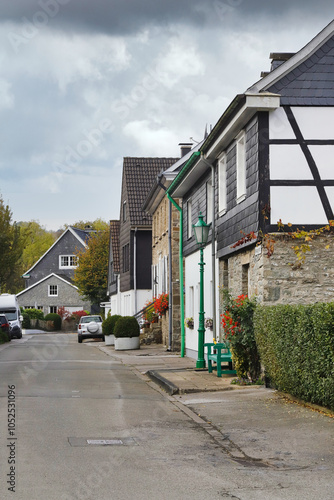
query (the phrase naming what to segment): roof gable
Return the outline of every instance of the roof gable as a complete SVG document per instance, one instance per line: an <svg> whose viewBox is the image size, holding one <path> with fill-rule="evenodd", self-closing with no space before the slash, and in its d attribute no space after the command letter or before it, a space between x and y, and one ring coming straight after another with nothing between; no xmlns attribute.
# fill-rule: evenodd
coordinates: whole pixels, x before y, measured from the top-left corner
<svg viewBox="0 0 334 500"><path fill-rule="evenodd" d="M77 290L79 289L69 281L58 275L54 273L52 273L47 276L43 278L29 287L20 292L15 295L20 296L29 291L40 284L45 281L51 277L55 277L56 278L60 281L73 288Z"/></svg>
<svg viewBox="0 0 334 500"><path fill-rule="evenodd" d="M86 241L88 240L90 233L82 230L69 226L51 246L35 263L31 268L24 273L24 275L26 275L32 271L46 256L46 255L50 253L59 242L62 239L69 233L71 233L79 242L82 246L87 248L87 244Z"/></svg>
<svg viewBox="0 0 334 500"><path fill-rule="evenodd" d="M122 188L123 197L121 205L126 201L127 203L130 224L134 226L150 226L152 222L151 216L143 211L143 206L146 198L158 174L169 168L178 159L172 158L151 158L129 157L125 157L123 164L123 182L125 184Z"/></svg>
<svg viewBox="0 0 334 500"><path fill-rule="evenodd" d="M249 88L248 92L255 93L266 91L282 95L281 104L300 105L334 105L334 21L327 26L303 48L285 62L269 73L261 80Z"/></svg>

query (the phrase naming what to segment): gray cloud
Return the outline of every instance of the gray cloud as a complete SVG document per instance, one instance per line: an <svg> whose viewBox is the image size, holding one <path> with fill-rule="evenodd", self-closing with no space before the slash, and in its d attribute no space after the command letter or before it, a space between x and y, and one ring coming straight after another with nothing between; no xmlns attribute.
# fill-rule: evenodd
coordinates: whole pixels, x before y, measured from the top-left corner
<svg viewBox="0 0 334 500"><path fill-rule="evenodd" d="M333 12L333 4L331 0L319 0L315 2L311 0L300 1L282 0L278 1L248 0L101 0L47 0L2 0L0 4L0 18L4 21L11 21L17 23L22 23L27 20L33 23L47 23L53 27L72 31L83 30L102 32L109 34L127 34L134 33L151 26L162 27L180 25L190 25L199 28L214 24L219 27L224 19L232 20L235 25L252 22L260 17L276 23L281 19L287 17L293 12L298 11L300 15L293 20L298 26L304 15L319 17L324 15L324 9Z"/></svg>

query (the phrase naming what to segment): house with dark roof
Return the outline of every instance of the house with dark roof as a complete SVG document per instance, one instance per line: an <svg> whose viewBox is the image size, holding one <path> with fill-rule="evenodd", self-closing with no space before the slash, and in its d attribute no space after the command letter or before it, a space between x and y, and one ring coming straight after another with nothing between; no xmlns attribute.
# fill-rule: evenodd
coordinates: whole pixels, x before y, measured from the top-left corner
<svg viewBox="0 0 334 500"><path fill-rule="evenodd" d="M74 271L78 264L76 255L79 250L86 249L93 229L87 228L84 230L69 226L40 259L23 275L26 285L25 289L17 294L18 300L21 307L26 308L37 308L43 310L45 315L51 312L56 312L59 307L63 306L71 312L84 309L90 310L91 304L80 296L77 287L73 284Z"/></svg>
<svg viewBox="0 0 334 500"><path fill-rule="evenodd" d="M120 308L120 286L119 282L120 278L120 265L119 248L120 220L111 220L110 225L109 257L107 295L109 298L110 303L106 303L106 315L110 311L118 311Z"/></svg>
<svg viewBox="0 0 334 500"><path fill-rule="evenodd" d="M184 334L184 323L181 319L183 312L183 281L183 268L182 259L180 267L180 220L181 204L180 200L169 200L165 194L167 189L194 152L198 150L203 141L195 146L191 143L179 143L181 157L166 170L161 172L155 180L142 208L151 214L152 218L152 280L153 296L157 296L163 293L169 293L169 309L161 320L162 330L162 342L171 351L182 351Z"/></svg>
<svg viewBox="0 0 334 500"><path fill-rule="evenodd" d="M110 281L109 294L112 307L111 314L133 315L142 309L147 301L152 299L152 275L151 271L152 259L152 216L142 208L152 186L158 175L176 162L176 158L155 158L125 157L123 163L119 227L119 234L111 232L111 259L109 265L109 271ZM117 236L119 249L119 275L117 279L112 278L111 268L116 269L114 260L117 255L116 247ZM119 297L115 298L118 293Z"/></svg>
<svg viewBox="0 0 334 500"><path fill-rule="evenodd" d="M211 284L216 280L221 288L229 289L232 295L247 294L266 304L305 303L334 300L334 254L332 250L333 236L329 230L316 238L308 235L303 239L302 229L309 231L326 226L334 216L334 20L329 25L297 53L273 53L271 70L262 74L262 78L243 93L235 97L199 149L190 159L167 190L170 196L182 200L183 230L183 253L185 260L185 279L186 315L194 315L195 331L198 327L198 274L195 270L199 261L199 253L192 230L200 212L212 226L205 251L205 314L216 313L214 332L206 331L206 342L221 334L219 316L221 305L219 289ZM186 355L197 357L197 336L186 330ZM292 239L291 231L298 231L299 240ZM210 178L212 189L208 189Z"/></svg>

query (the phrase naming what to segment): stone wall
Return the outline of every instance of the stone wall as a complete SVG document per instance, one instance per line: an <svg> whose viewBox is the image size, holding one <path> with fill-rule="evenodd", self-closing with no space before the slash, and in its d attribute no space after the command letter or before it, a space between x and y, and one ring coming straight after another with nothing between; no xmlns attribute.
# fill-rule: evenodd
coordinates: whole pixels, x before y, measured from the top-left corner
<svg viewBox="0 0 334 500"><path fill-rule="evenodd" d="M274 244L274 253L268 258L266 254L266 248L259 246L246 249L237 253L225 260L219 260L219 274L220 288L228 288L233 297L246 293L251 297L256 296L259 302L267 305L286 304L303 304L334 301L334 235L322 235L309 242L310 251L306 253L306 258L304 263L300 265L292 248L294 245L298 245L298 240L293 240L288 236L281 234L273 234ZM222 313L222 300L220 300L220 313Z"/></svg>
<svg viewBox="0 0 334 500"><path fill-rule="evenodd" d="M173 312L172 331L172 351L180 351L181 335L180 289L179 276L179 230L180 218L178 210L172 205L172 233L171 237L172 255L172 308ZM152 261L153 265L158 265L159 259L164 256L169 256L168 222L169 210L169 202L166 196L164 197L153 216L152 231ZM162 318L162 327L163 331L162 336L164 345L168 348L169 342L169 333L168 314ZM169 265L168 267L168 284L169 282Z"/></svg>

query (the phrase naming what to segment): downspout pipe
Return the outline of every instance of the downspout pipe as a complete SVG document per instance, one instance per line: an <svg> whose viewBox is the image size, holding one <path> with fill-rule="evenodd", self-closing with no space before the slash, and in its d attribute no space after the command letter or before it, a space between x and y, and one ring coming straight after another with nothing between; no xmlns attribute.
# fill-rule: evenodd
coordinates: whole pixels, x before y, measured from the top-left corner
<svg viewBox="0 0 334 500"><path fill-rule="evenodd" d="M212 212L212 240L211 244L212 248L212 287L213 309L213 338L217 341L217 327L216 323L217 319L216 306L217 308L216 301L216 253L215 249L216 241L216 229L215 206L215 169L213 165L205 159L202 154L201 159L207 166L211 168L212 186L213 197Z"/></svg>
<svg viewBox="0 0 334 500"><path fill-rule="evenodd" d="M172 351L172 340L173 318L173 311L172 307L173 301L173 297L172 274L172 204L169 199L169 212L168 233L168 237L169 259L169 344L168 351Z"/></svg>
<svg viewBox="0 0 334 500"><path fill-rule="evenodd" d="M137 237L137 226L134 231L134 256L133 254L134 262L134 302L135 314L136 314L138 310L137 307L137 277L136 279L137 273L137 264L136 257Z"/></svg>
<svg viewBox="0 0 334 500"><path fill-rule="evenodd" d="M183 293L184 285L183 262L183 222L182 209L177 203L170 195L167 190L167 196L169 200L176 208L180 212L179 242L179 264L180 286L180 299L181 321L181 357L185 357L185 339L184 316L184 300Z"/></svg>

